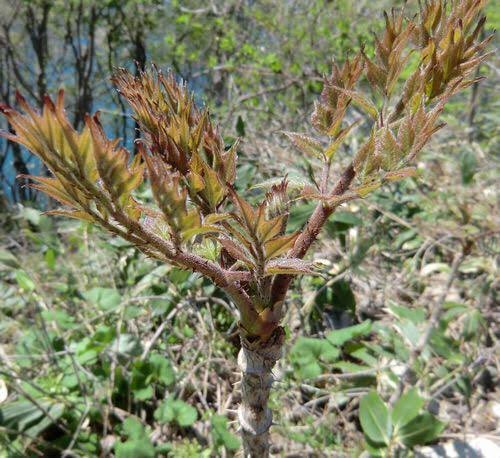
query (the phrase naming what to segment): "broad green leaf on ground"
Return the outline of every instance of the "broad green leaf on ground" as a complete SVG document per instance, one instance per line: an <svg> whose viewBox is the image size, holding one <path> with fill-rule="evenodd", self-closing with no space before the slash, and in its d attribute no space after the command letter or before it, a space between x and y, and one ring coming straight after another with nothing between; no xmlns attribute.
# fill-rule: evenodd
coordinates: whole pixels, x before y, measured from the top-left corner
<svg viewBox="0 0 500 458"><path fill-rule="evenodd" d="M168 386L175 382L175 372L169 359L157 353L152 353L149 360L154 369L157 379L162 383Z"/></svg>
<svg viewBox="0 0 500 458"><path fill-rule="evenodd" d="M132 370L130 388L136 400L143 401L150 399L154 395L153 381L154 376L152 367L147 361L139 361L134 364Z"/></svg>
<svg viewBox="0 0 500 458"><path fill-rule="evenodd" d="M409 343L413 346L415 346L418 344L420 337L420 331L418 327L411 321L406 319L398 322L395 325L399 332L405 339Z"/></svg>
<svg viewBox="0 0 500 458"><path fill-rule="evenodd" d="M126 435L131 439L138 439L144 437L146 434L143 424L136 418L132 417L129 417L124 420L123 425L123 430Z"/></svg>
<svg viewBox="0 0 500 458"><path fill-rule="evenodd" d="M369 454L369 458L388 458L388 453L387 448L385 444L378 444L371 441L370 440L366 435L365 437L365 441L364 445L366 450Z"/></svg>
<svg viewBox="0 0 500 458"><path fill-rule="evenodd" d="M15 278L20 288L26 291L30 292L34 290L35 288L35 284L28 274L23 270L19 269L15 271Z"/></svg>
<svg viewBox="0 0 500 458"><path fill-rule="evenodd" d="M99 287L95 287L83 293L85 300L95 305L101 309L105 311L110 310L116 307L120 304L121 299L120 295L116 289L110 288Z"/></svg>
<svg viewBox="0 0 500 458"><path fill-rule="evenodd" d="M156 410L154 414L155 419L162 423L176 423L183 428L191 425L197 420L198 416L197 410L195 408L183 401L170 397L161 404Z"/></svg>
<svg viewBox="0 0 500 458"><path fill-rule="evenodd" d="M341 279L332 284L331 286L322 290L316 297L316 303L319 307L323 307L328 304L333 306L336 310L342 310L347 311L353 314L356 308L356 299L349 282L345 280Z"/></svg>
<svg viewBox="0 0 500 458"><path fill-rule="evenodd" d="M223 446L230 450L235 450L239 449L240 445L240 440L228 430L228 421L226 417L221 415L213 415L211 418L211 433L214 443L218 447Z"/></svg>
<svg viewBox="0 0 500 458"><path fill-rule="evenodd" d="M137 337L131 334L120 334L120 336L111 343L108 348L109 351L123 357L137 356L142 353L142 346Z"/></svg>
<svg viewBox="0 0 500 458"><path fill-rule="evenodd" d="M54 322L63 329L69 329L77 327L74 317L69 314L63 310L44 310L42 313L43 318L48 322Z"/></svg>
<svg viewBox="0 0 500 458"><path fill-rule="evenodd" d="M130 387L135 399L142 401L150 399L154 394L154 387L155 383L161 383L168 386L173 384L175 380L175 373L170 361L166 358L154 352L147 361L138 360L134 363L132 369Z"/></svg>
<svg viewBox="0 0 500 458"><path fill-rule="evenodd" d="M392 425L387 407L378 394L374 390L363 397L360 402L359 417L364 432L373 443L380 444L389 444L392 430Z"/></svg>
<svg viewBox="0 0 500 458"><path fill-rule="evenodd" d="M326 335L326 339L334 346L341 346L346 342L356 337L367 335L371 330L372 325L370 320L366 320L360 324L337 330L331 331Z"/></svg>
<svg viewBox="0 0 500 458"><path fill-rule="evenodd" d="M372 349L368 346L362 343L354 342L348 342L345 346L344 351L357 360L361 361L369 366L373 367L377 366L378 360Z"/></svg>
<svg viewBox="0 0 500 458"><path fill-rule="evenodd" d="M16 257L9 251L5 249L1 248L0 249L0 264L2 264L6 266L7 267L15 268L19 267L19 263Z"/></svg>
<svg viewBox="0 0 500 458"><path fill-rule="evenodd" d="M445 424L429 413L427 412L418 416L401 428L398 433L398 438L405 446L410 447L417 445L422 445L432 441L439 437L440 433L445 429Z"/></svg>
<svg viewBox="0 0 500 458"><path fill-rule="evenodd" d="M479 310L471 310L467 315L464 321L462 335L466 341L472 340L473 338L477 336L479 330L480 330L481 326L486 327L486 323L484 318Z"/></svg>
<svg viewBox="0 0 500 458"><path fill-rule="evenodd" d="M39 398L36 405L28 400L22 399L4 404L0 406L0 426L16 431L22 432L29 437L36 437L43 431L49 427L63 415L65 409L63 404L55 402L49 399ZM46 416L44 412L48 412L49 416Z"/></svg>
<svg viewBox="0 0 500 458"><path fill-rule="evenodd" d="M312 378L322 374L322 367L321 363L331 363L337 360L340 354L340 350L332 345L330 342L325 339L303 337L299 337L290 352L290 358L298 376L302 378Z"/></svg>
<svg viewBox="0 0 500 458"><path fill-rule="evenodd" d="M119 442L115 444L115 454L116 458L153 458L156 456L155 449L150 440L146 437L138 439L128 440L125 442Z"/></svg>
<svg viewBox="0 0 500 458"><path fill-rule="evenodd" d="M372 369L370 366L361 365L348 361L340 361L338 362L333 364L332 367L339 370L343 373L347 373L354 374L358 372L360 372ZM373 373L373 377L377 374Z"/></svg>
<svg viewBox="0 0 500 458"><path fill-rule="evenodd" d="M425 320L426 316L426 311L422 308L410 308L394 304L389 306L389 310L395 315L400 318L410 320L413 324L417 325L421 323Z"/></svg>
<svg viewBox="0 0 500 458"><path fill-rule="evenodd" d="M330 220L335 222L344 224L349 227L352 227L362 225L363 221L359 217L352 213L344 211L338 211L333 214Z"/></svg>
<svg viewBox="0 0 500 458"><path fill-rule="evenodd" d="M56 264L56 253L53 248L48 248L44 255L45 263L46 261L47 267L48 267L52 270L55 268Z"/></svg>
<svg viewBox="0 0 500 458"><path fill-rule="evenodd" d="M415 418L418 414L420 410L424 405L425 401L422 397L420 397L416 388L412 388L398 399L393 408L391 414L392 422L394 426L402 427Z"/></svg>

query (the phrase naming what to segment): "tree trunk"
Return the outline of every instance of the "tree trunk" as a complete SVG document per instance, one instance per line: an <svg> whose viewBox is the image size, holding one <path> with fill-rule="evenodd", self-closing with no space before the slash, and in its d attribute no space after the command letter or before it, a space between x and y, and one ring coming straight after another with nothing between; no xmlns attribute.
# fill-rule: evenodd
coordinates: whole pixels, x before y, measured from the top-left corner
<svg viewBox="0 0 500 458"><path fill-rule="evenodd" d="M244 458L265 458L269 456L270 443L269 438L269 429L272 423L272 413L268 406L269 395L274 379L272 372L273 367L282 355L282 350L285 333L283 327L278 327L265 343L260 340L252 341L242 336L241 341L242 347L238 356L238 364L242 374L242 380L241 385L242 397L238 412L238 417L241 428L244 454Z"/></svg>

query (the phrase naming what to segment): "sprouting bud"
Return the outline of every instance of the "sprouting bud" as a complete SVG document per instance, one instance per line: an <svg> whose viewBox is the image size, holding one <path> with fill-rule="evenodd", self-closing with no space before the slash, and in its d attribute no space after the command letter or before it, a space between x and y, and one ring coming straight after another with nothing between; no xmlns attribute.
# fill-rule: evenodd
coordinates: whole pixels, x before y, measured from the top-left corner
<svg viewBox="0 0 500 458"><path fill-rule="evenodd" d="M278 184L271 187L270 191L266 193L266 217L269 219L288 214L290 202L287 193L288 182L286 178Z"/></svg>

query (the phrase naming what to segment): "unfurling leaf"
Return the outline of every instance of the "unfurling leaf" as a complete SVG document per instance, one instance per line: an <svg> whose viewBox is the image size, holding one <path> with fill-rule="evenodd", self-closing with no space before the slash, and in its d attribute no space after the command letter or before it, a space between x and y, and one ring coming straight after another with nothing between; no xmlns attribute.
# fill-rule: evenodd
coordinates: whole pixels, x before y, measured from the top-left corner
<svg viewBox="0 0 500 458"><path fill-rule="evenodd" d="M376 107L373 102L357 91L344 89L336 86L333 88L344 94L363 110L368 114L374 119L377 120L379 115L378 109Z"/></svg>
<svg viewBox="0 0 500 458"><path fill-rule="evenodd" d="M100 179L102 180L104 186L114 200L121 203L123 207L130 202L130 194L139 186L142 181L144 172L144 164L140 164L140 156L136 156L135 160L129 164L130 153L123 148L118 147L118 140L111 141L107 139L97 117L92 118L86 117L86 124L91 133L94 155Z"/></svg>
<svg viewBox="0 0 500 458"><path fill-rule="evenodd" d="M312 270L313 264L304 260L295 258L283 258L281 259L274 259L266 263L265 272L266 275L286 274L289 275L314 274L314 270Z"/></svg>
<svg viewBox="0 0 500 458"><path fill-rule="evenodd" d="M41 114L31 107L20 94L16 94L17 101L25 113L24 115L5 105L1 107L1 111L7 118L17 134L2 133L4 137L23 145L40 158L53 173L63 170L70 171L80 177L93 181L97 178L97 172L92 151L89 130L85 128L82 133L77 133L71 126L66 116L64 108L64 91L60 89L55 105L49 97L45 97Z"/></svg>
<svg viewBox="0 0 500 458"><path fill-rule="evenodd" d="M51 210L44 213L48 215L63 216L80 220L92 223L96 222L94 218L89 214L84 211L76 210Z"/></svg>
<svg viewBox="0 0 500 458"><path fill-rule="evenodd" d="M406 168L403 168L392 172L388 172L383 176L383 180L392 181L398 181L404 178L417 176L418 170L414 167L410 167Z"/></svg>
<svg viewBox="0 0 500 458"><path fill-rule="evenodd" d="M37 184L30 184L30 187L41 191L64 205L70 206L76 206L80 199L84 201L88 199L84 196L80 192L76 198L75 193L76 191L72 185L61 177L57 178L30 176L32 175L20 175L20 177L29 179L35 182Z"/></svg>
<svg viewBox="0 0 500 458"><path fill-rule="evenodd" d="M314 157L321 159L324 159L325 156L324 149L320 142L304 134L295 133L291 132L284 132L284 133L300 151L309 156Z"/></svg>
<svg viewBox="0 0 500 458"><path fill-rule="evenodd" d="M171 229L171 236L177 244L182 240L187 241L201 229L201 219L198 208L188 209L187 200L188 190L181 185L181 178L179 172L174 172L162 161L156 156L150 156L142 149L142 154L146 163L149 175L153 195L167 223Z"/></svg>
<svg viewBox="0 0 500 458"><path fill-rule="evenodd" d="M353 192L358 194L359 196L363 198L367 196L370 193L374 191L379 188L382 184L380 180L372 180L374 181L369 181L361 186L357 187L353 189Z"/></svg>
<svg viewBox="0 0 500 458"><path fill-rule="evenodd" d="M266 259L270 259L281 255L285 253L292 248L296 240L300 233L294 233L278 237L269 241L264 244L264 251Z"/></svg>
<svg viewBox="0 0 500 458"><path fill-rule="evenodd" d="M326 158L330 160L349 134L354 127L359 123L355 122L337 134L326 150L325 153Z"/></svg>
<svg viewBox="0 0 500 458"><path fill-rule="evenodd" d="M323 89L320 96L320 100L315 103L315 109L311 116L311 122L313 126L319 133L331 136L335 136L340 128L348 106L351 100L342 90L350 90L354 87L360 76L363 69L363 63L362 54L358 53L353 60L347 59L341 69L337 64L333 65L331 75L324 77ZM343 88L339 92L338 87Z"/></svg>
<svg viewBox="0 0 500 458"><path fill-rule="evenodd" d="M254 209L247 201L240 196L232 189L229 190L231 198L237 209L238 220L243 227L251 234L255 234L255 229L258 223L259 217L259 211Z"/></svg>

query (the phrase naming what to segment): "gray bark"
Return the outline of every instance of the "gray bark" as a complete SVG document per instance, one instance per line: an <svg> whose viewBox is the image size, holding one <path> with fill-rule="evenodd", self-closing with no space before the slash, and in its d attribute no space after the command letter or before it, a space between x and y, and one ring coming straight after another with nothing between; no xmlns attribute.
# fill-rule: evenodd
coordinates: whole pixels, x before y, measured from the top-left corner
<svg viewBox="0 0 500 458"><path fill-rule="evenodd" d="M240 425L243 444L244 458L265 458L269 456L270 443L269 438L269 429L272 424L273 418L272 413L268 406L268 401L274 378L272 370L276 363L281 358L284 338L284 329L279 326L266 342L259 340L252 342L241 336L242 347L238 356L238 364L242 374L241 388L242 392L242 399L238 411L238 417Z"/></svg>

